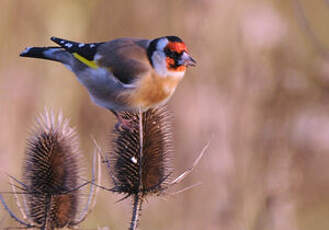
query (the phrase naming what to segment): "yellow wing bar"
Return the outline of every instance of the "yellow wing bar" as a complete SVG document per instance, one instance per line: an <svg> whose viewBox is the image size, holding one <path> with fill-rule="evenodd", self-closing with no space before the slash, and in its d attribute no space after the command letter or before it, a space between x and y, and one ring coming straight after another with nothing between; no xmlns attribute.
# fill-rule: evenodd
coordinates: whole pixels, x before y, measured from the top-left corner
<svg viewBox="0 0 329 230"><path fill-rule="evenodd" d="M99 67L96 63L95 61L90 61L78 54L79 53L73 52L75 53L72 53L74 57L83 63L91 68L97 69Z"/></svg>

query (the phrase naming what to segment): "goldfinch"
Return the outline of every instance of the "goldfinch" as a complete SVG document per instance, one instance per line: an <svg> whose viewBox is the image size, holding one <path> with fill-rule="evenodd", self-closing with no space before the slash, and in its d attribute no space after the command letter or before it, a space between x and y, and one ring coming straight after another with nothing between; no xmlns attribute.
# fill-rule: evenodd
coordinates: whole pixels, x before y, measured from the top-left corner
<svg viewBox="0 0 329 230"><path fill-rule="evenodd" d="M92 100L96 104L110 110L121 120L117 113L121 111L135 111L139 109L143 111L163 104L167 102L174 92L177 86L182 79L188 66L195 66L196 62L190 55L184 42L178 36L165 36L151 40L128 38L121 38L107 42L93 43L80 43L62 39L55 37L51 37L51 40L60 46L52 47L34 47L26 48L19 56L46 59L56 61L62 63L77 76L78 81L87 89Z"/></svg>

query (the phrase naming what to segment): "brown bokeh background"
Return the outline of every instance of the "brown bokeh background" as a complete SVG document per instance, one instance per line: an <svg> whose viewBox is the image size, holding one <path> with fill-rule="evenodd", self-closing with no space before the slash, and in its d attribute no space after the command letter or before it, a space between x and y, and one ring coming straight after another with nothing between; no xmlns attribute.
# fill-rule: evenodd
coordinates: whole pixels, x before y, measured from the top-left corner
<svg viewBox="0 0 329 230"><path fill-rule="evenodd" d="M92 136L104 147L110 144L110 132L115 122L114 115L92 103L86 91L63 65L43 60L21 58L17 55L27 46L42 46L53 45L48 37L55 36L83 42L105 41L120 37L135 37L152 38L164 35L178 35L186 42L192 55L198 62L197 68L190 68L169 104L173 117L175 149L173 167L177 175L190 166L200 150L212 138L207 154L190 176L172 191L200 182L200 186L172 197L150 198L144 208L139 229L195 229L306 230L310 229L323 230L329 229L329 60L328 56L329 38L329 0L310 1L306 0L234 0L230 1L218 0L140 0L136 1L74 0L41 1L0 0L0 170L21 179L25 143L35 118L46 107L63 112L77 128L83 151L88 167L93 149ZM82 225L80 229L94 229L98 226L113 229L127 229L131 210L129 201L115 202L122 197L101 190L95 209ZM0 212L1 228L16 225L1 207ZM10 189L5 176L1 173L0 190L5 192ZM12 195L5 195L6 202L17 212ZM109 179L104 169L103 184L109 186Z"/></svg>

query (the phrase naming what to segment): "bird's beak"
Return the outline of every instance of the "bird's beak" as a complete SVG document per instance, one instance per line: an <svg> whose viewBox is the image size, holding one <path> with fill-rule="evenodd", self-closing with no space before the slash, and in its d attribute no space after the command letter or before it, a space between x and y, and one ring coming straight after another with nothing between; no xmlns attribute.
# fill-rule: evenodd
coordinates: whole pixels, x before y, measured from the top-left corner
<svg viewBox="0 0 329 230"><path fill-rule="evenodd" d="M196 61L186 52L185 51L181 57L180 64L186 66L196 66Z"/></svg>

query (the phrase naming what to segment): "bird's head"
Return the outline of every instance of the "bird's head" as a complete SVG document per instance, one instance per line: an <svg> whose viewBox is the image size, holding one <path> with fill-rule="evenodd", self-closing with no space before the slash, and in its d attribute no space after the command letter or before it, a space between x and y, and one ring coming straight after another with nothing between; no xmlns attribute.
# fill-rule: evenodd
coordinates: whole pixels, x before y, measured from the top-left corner
<svg viewBox="0 0 329 230"><path fill-rule="evenodd" d="M187 66L195 66L196 62L189 54L187 48L185 44L179 37L175 36L167 36L163 37L151 40L147 49L148 57L153 67L157 73L161 76L183 76L186 70Z"/></svg>

